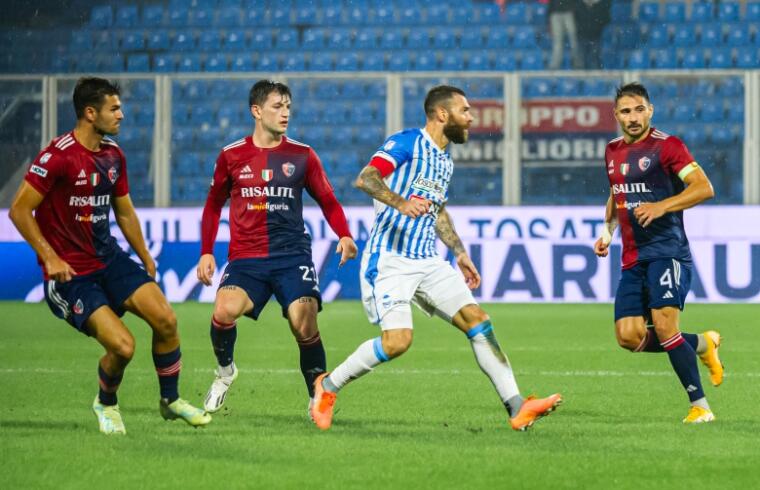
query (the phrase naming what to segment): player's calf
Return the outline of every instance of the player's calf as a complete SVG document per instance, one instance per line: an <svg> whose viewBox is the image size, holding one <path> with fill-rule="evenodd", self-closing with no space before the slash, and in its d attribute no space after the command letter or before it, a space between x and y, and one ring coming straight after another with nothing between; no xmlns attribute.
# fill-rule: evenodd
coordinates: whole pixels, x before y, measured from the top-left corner
<svg viewBox="0 0 760 490"><path fill-rule="evenodd" d="M405 353L411 347L413 339L413 330L409 328L398 328L400 329L387 330L383 331L382 338L382 350L389 359L395 358Z"/></svg>

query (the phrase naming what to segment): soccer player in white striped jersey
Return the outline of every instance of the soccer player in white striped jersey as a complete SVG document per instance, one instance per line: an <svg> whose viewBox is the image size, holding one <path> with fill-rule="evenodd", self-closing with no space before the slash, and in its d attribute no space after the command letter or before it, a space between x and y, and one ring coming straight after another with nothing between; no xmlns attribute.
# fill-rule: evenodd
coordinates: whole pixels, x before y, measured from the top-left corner
<svg viewBox="0 0 760 490"><path fill-rule="evenodd" d="M358 176L356 186L374 198L376 217L362 260L360 281L364 306L369 320L382 328L382 335L365 342L332 372L321 375L315 382L315 402L312 408L312 417L319 428L326 430L331 426L336 393L347 384L369 372L376 366L399 356L408 350L412 342L413 332L411 304L415 304L427 314L440 317L462 331L470 341L477 363L492 382L508 413L511 427L516 430L526 430L538 419L555 409L563 401L558 393L542 399L521 397L510 363L497 342L489 316L476 302L470 290L479 287L480 276L464 247L445 208L454 164L446 149L449 143L464 144L473 118L464 91L453 86L437 86L428 92L424 105L427 120L424 128L405 130L389 137ZM454 253L461 274L436 253L435 246L436 235Z"/></svg>

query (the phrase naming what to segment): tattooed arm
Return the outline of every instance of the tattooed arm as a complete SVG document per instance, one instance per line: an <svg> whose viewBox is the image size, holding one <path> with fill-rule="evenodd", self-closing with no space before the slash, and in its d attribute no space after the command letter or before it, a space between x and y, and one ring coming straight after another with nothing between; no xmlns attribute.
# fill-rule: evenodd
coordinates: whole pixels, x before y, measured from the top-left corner
<svg viewBox="0 0 760 490"><path fill-rule="evenodd" d="M403 214L412 218L416 218L427 213L430 205L430 201L425 199L417 199L407 200L400 195L392 191L385 183L379 169L371 165L367 165L361 172L355 182L355 187L363 191L379 201L398 210Z"/></svg>
<svg viewBox="0 0 760 490"><path fill-rule="evenodd" d="M453 222L444 205L440 208L436 222L436 233L443 243L454 253L457 263L465 278L467 284L470 289L475 289L480 285L481 279L480 275L476 267L468 255L461 240L455 231Z"/></svg>

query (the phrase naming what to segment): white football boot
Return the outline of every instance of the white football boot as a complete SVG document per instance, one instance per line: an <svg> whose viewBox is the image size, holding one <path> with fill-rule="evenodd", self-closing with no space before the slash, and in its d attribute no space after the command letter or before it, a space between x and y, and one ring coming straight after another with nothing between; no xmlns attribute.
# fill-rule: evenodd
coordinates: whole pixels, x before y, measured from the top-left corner
<svg viewBox="0 0 760 490"><path fill-rule="evenodd" d="M215 372L216 376L206 396L204 403L204 409L209 413L215 413L221 409L226 399L227 394L231 385L236 379L239 372L233 361L232 366L232 374L228 376L224 376L220 374L222 368L217 368Z"/></svg>

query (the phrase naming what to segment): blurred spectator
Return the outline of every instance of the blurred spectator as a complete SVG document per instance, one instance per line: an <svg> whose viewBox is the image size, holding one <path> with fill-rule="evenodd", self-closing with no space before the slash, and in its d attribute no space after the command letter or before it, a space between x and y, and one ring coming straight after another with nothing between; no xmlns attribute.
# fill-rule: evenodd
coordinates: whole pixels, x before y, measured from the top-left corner
<svg viewBox="0 0 760 490"><path fill-rule="evenodd" d="M581 68L581 62L579 54L576 28L575 13L578 3L582 0L549 0L547 9L552 40L552 54L549 69L554 70L559 69L562 63L565 49L565 38L566 36L570 47L571 60L573 68L577 69Z"/></svg>
<svg viewBox="0 0 760 490"><path fill-rule="evenodd" d="M587 69L601 69L601 39L604 27L610 22L610 13L612 0L580 0L575 11L575 18L577 29L578 42L582 65L581 67Z"/></svg>

